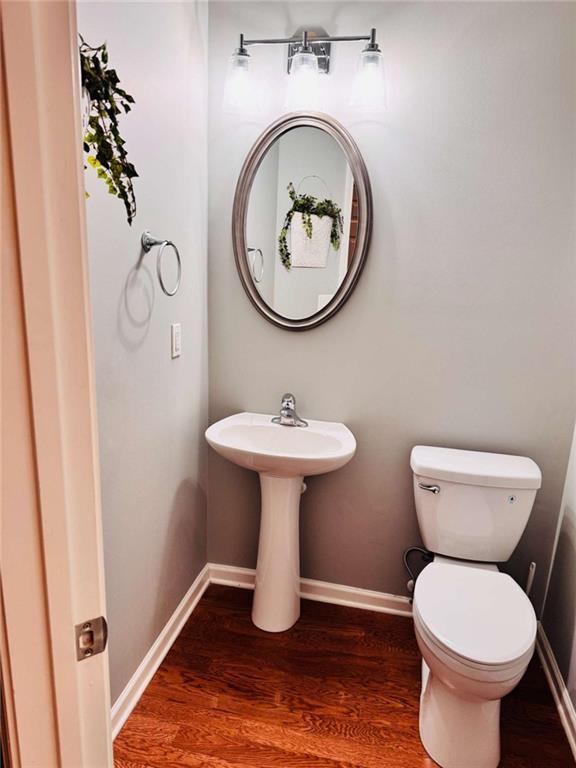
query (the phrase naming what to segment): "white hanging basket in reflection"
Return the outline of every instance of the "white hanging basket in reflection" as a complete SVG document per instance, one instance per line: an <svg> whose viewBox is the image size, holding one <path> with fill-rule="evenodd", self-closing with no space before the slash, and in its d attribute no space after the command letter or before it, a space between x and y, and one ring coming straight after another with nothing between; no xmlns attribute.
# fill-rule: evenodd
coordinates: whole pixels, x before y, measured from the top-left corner
<svg viewBox="0 0 576 768"><path fill-rule="evenodd" d="M296 212L293 217L290 229L291 247L291 262L292 268L325 268L327 264L332 224L332 218L328 216L320 217L316 215L311 215L312 229L312 238L308 237L304 228L302 213Z"/></svg>

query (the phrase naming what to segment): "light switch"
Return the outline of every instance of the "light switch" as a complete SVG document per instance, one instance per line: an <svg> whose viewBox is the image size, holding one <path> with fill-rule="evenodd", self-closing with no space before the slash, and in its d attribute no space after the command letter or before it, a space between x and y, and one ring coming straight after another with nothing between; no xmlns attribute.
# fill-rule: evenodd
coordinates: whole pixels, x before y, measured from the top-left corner
<svg viewBox="0 0 576 768"><path fill-rule="evenodd" d="M182 338L181 327L181 323L173 323L171 326L171 358L178 358L181 354Z"/></svg>

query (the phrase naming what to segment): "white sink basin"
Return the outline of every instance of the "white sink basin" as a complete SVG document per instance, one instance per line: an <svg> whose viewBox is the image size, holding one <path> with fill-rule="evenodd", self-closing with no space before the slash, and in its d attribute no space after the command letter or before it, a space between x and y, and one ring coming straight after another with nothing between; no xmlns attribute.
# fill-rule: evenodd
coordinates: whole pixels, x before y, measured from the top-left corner
<svg viewBox="0 0 576 768"><path fill-rule="evenodd" d="M309 420L307 427L287 427L272 423L272 415L240 413L221 420L207 429L206 440L220 454L234 463L260 473L265 472L284 477L310 476L333 471L345 465L354 455L356 448L355 437L344 424Z"/></svg>
<svg viewBox="0 0 576 768"><path fill-rule="evenodd" d="M261 520L252 619L257 626L267 631L278 632L289 629L300 616L299 516L300 499L303 487L303 477L325 473L338 469L350 461L356 451L356 439L344 424L309 420L307 427L292 427L272 423L272 415L240 413L221 420L208 428L205 434L208 443L223 457L243 467L259 473L261 488Z"/></svg>

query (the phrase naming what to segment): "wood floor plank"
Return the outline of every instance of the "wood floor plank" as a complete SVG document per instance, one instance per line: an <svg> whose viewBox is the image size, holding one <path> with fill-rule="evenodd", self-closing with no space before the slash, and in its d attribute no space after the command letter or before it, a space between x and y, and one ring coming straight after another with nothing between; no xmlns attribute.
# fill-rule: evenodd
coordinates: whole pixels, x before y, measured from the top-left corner
<svg viewBox="0 0 576 768"><path fill-rule="evenodd" d="M281 633L282 641L276 647L288 649L312 647L318 651L359 655L369 655L375 653L381 658L383 649L419 656L417 645L412 630L412 619L405 617L392 617L392 621L381 620L386 614L303 600L301 620L287 633ZM235 637L242 636L248 638L269 638L270 634L264 632L253 625L250 617L253 592L229 587L217 587L222 591L216 600L208 594L202 602L202 613L197 622L188 624L183 631L183 636L217 639L220 634L233 633ZM234 600L234 607L223 604L223 600Z"/></svg>
<svg viewBox="0 0 576 768"><path fill-rule="evenodd" d="M115 768L148 768L150 767L142 763L135 763L131 761L127 761L117 757L115 759Z"/></svg>
<svg viewBox="0 0 576 768"><path fill-rule="evenodd" d="M250 619L251 591L213 586L205 594L115 742L116 768L403 768L431 768L436 765L425 753L418 736L418 713L421 663L411 619L304 600L301 620L288 632L272 635L255 628ZM503 756L500 768L567 768L574 762L539 660L534 658L522 683L502 704Z"/></svg>
<svg viewBox="0 0 576 768"><path fill-rule="evenodd" d="M204 718L195 721L180 729L174 743L188 751L206 751L207 746L218 753L223 743L230 747L251 745L263 748L279 748L292 754L294 759L297 754L300 761L305 756L367 768L380 768L387 754L382 748L384 741L382 732L361 723L345 724L330 733L320 731L315 728L307 729L288 724L278 723L271 724L213 711ZM393 750L396 764L405 765L407 759L414 757L414 749L405 750L402 746ZM423 750L421 756L425 757Z"/></svg>

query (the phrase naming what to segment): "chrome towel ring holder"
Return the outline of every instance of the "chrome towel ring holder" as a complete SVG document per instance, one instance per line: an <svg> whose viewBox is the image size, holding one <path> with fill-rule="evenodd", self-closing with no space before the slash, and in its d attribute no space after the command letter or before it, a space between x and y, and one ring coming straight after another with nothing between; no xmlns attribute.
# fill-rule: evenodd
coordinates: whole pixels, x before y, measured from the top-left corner
<svg viewBox="0 0 576 768"><path fill-rule="evenodd" d="M255 283L260 283L264 275L264 257L261 248L252 248L248 247L247 250L249 255L254 254L253 258L251 260L251 270L253 279ZM256 255L260 256L260 266L257 275L256 264Z"/></svg>
<svg viewBox="0 0 576 768"><path fill-rule="evenodd" d="M155 246L160 246L158 251L156 267L158 279L163 292L168 296L174 296L177 292L180 286L182 274L182 268L180 254L175 244L169 240L160 240L153 237L148 230L143 232L141 239L141 245L146 254ZM174 288L170 291L165 285L162 274L162 256L165 248L169 246L175 251L177 262L177 280Z"/></svg>

